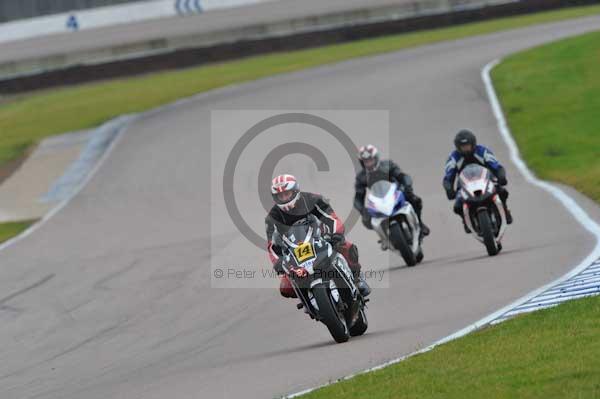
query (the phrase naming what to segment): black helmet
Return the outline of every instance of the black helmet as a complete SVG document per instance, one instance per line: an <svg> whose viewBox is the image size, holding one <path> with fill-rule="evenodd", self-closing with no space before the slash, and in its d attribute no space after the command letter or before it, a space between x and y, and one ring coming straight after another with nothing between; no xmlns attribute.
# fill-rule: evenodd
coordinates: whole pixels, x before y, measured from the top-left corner
<svg viewBox="0 0 600 399"><path fill-rule="evenodd" d="M462 153L460 146L471 144L472 148L471 153L473 153L477 144L477 140L475 135L469 130L464 129L459 131L456 136L454 140L455 147L458 152Z"/></svg>

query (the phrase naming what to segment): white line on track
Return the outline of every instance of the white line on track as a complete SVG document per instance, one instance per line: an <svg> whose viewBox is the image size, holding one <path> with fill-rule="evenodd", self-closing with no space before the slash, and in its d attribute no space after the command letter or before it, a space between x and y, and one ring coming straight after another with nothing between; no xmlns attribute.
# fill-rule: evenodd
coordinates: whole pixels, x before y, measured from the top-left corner
<svg viewBox="0 0 600 399"><path fill-rule="evenodd" d="M482 69L481 74L491 106L494 115L497 121L499 130L502 137L509 149L511 160L529 183L546 191L559 201L576 220L587 230L596 237L596 245L590 254L579 264L566 274L552 282L527 294L514 302L474 323L440 340L425 348L382 364L316 387L307 389L284 397L285 398L295 398L332 384L354 378L358 375L378 370L400 362L415 355L427 352L440 345L464 336L476 330L497 320L505 320L503 316L525 303L533 299L549 289L577 275L591 266L600 256L600 226L579 206L575 200L559 188L547 182L539 180L527 166L521 157L518 148L509 128L491 79L490 73L493 68L500 63L500 60L493 60Z"/></svg>
<svg viewBox="0 0 600 399"><path fill-rule="evenodd" d="M71 194L51 210L41 219L20 234L0 244L0 252L29 236L45 224L65 207L87 184L94 176L112 152L121 138L123 133L134 116L130 115L125 115L114 119L99 127L98 129L116 129L117 131L114 138L97 162L78 186L73 190Z"/></svg>

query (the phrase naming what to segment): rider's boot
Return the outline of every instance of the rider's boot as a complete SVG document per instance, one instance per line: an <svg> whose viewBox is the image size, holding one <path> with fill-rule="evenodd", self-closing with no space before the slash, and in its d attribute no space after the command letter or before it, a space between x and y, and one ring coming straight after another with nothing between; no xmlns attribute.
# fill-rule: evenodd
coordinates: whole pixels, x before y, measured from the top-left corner
<svg viewBox="0 0 600 399"><path fill-rule="evenodd" d="M422 236L428 236L430 234L430 230L428 226L421 220L420 222L421 226L421 232Z"/></svg>
<svg viewBox="0 0 600 399"><path fill-rule="evenodd" d="M360 293L363 297L367 297L371 292L371 288L370 287L366 281L360 274L360 272L353 272L354 277L354 281Z"/></svg>
<svg viewBox="0 0 600 399"><path fill-rule="evenodd" d="M471 230L467 225L464 219L464 217L462 220L465 233L467 234L471 234L472 232Z"/></svg>
<svg viewBox="0 0 600 399"><path fill-rule="evenodd" d="M359 291L363 297L367 297L371 292L371 288L370 287L365 280L361 277L359 277L356 282L357 287Z"/></svg>
<svg viewBox="0 0 600 399"><path fill-rule="evenodd" d="M422 217L422 210L420 210L417 212L417 216L420 224L421 230L421 237L424 237L429 235L430 234L430 230L428 226L423 222Z"/></svg>
<svg viewBox="0 0 600 399"><path fill-rule="evenodd" d="M382 251L386 251L388 250L388 246L387 245L384 241L380 239L381 240L378 240L379 245L380 243L381 249Z"/></svg>
<svg viewBox="0 0 600 399"><path fill-rule="evenodd" d="M506 216L506 223L509 225L513 223L513 219L511 211L507 208L506 204L504 204L504 208Z"/></svg>

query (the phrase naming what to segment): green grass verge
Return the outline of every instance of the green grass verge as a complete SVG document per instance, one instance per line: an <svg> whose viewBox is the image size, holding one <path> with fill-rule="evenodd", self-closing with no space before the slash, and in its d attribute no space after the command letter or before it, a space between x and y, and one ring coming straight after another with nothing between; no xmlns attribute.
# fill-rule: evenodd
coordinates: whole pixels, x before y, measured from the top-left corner
<svg viewBox="0 0 600 399"><path fill-rule="evenodd" d="M517 28L540 23L550 22L600 13L600 6L591 6L496 20L441 29L393 36L307 50L269 55L184 70L158 73L135 78L113 80L16 97L0 104L0 165L22 155L25 149L48 136L96 126L120 114L144 111L203 91L273 75L341 61L353 58L388 52L430 43Z"/></svg>
<svg viewBox="0 0 600 399"><path fill-rule="evenodd" d="M35 220L28 220L30 221L10 222L4 223L0 223L0 243L4 242L16 236L24 231L37 221Z"/></svg>
<svg viewBox="0 0 600 399"><path fill-rule="evenodd" d="M321 389L302 397L308 399L337 399L441 398L445 399L484 398L528 399L533 398L572 398L583 399L600 397L600 296L570 302L554 308L519 317L496 326L473 333L463 338L438 347L431 351L408 359L403 362L375 372L360 375L350 380Z"/></svg>
<svg viewBox="0 0 600 399"><path fill-rule="evenodd" d="M600 202L600 32L597 32L553 43L511 56L491 72L492 76L511 129L527 163L541 178L566 183Z"/></svg>

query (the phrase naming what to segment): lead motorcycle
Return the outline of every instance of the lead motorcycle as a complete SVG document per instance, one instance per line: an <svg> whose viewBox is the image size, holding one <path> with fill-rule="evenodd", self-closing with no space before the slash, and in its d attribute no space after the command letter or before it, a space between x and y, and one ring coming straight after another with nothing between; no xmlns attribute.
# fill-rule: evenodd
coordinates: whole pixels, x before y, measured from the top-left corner
<svg viewBox="0 0 600 399"><path fill-rule="evenodd" d="M363 298L354 282L353 274L345 258L334 249L331 243L326 240L326 235L322 233L321 223L313 214L297 222L284 233L279 233L278 241L283 250L283 257L282 266L289 279L294 290L301 302L297 309L303 309L312 319L324 323L334 340L339 343L348 341L350 336L358 336L364 334L368 327L368 323L365 310L367 300Z"/></svg>
<svg viewBox="0 0 600 399"><path fill-rule="evenodd" d="M366 207L371 219L372 226L379 236L383 248L390 248L400 254L408 266L413 266L422 261L424 257L422 246L422 232L418 216L412 206L406 199L404 193L397 184L383 180L375 183L369 188L366 199Z"/></svg>
<svg viewBox="0 0 600 399"><path fill-rule="evenodd" d="M461 195L463 200L463 210L465 222L471 231L475 232L474 237L485 245L487 251L490 256L495 256L502 250L502 246L501 242L506 229L506 216L503 204L497 192L496 182L488 169L476 164L471 164L466 166L460 174L458 182L459 187L459 191L458 195Z"/></svg>

